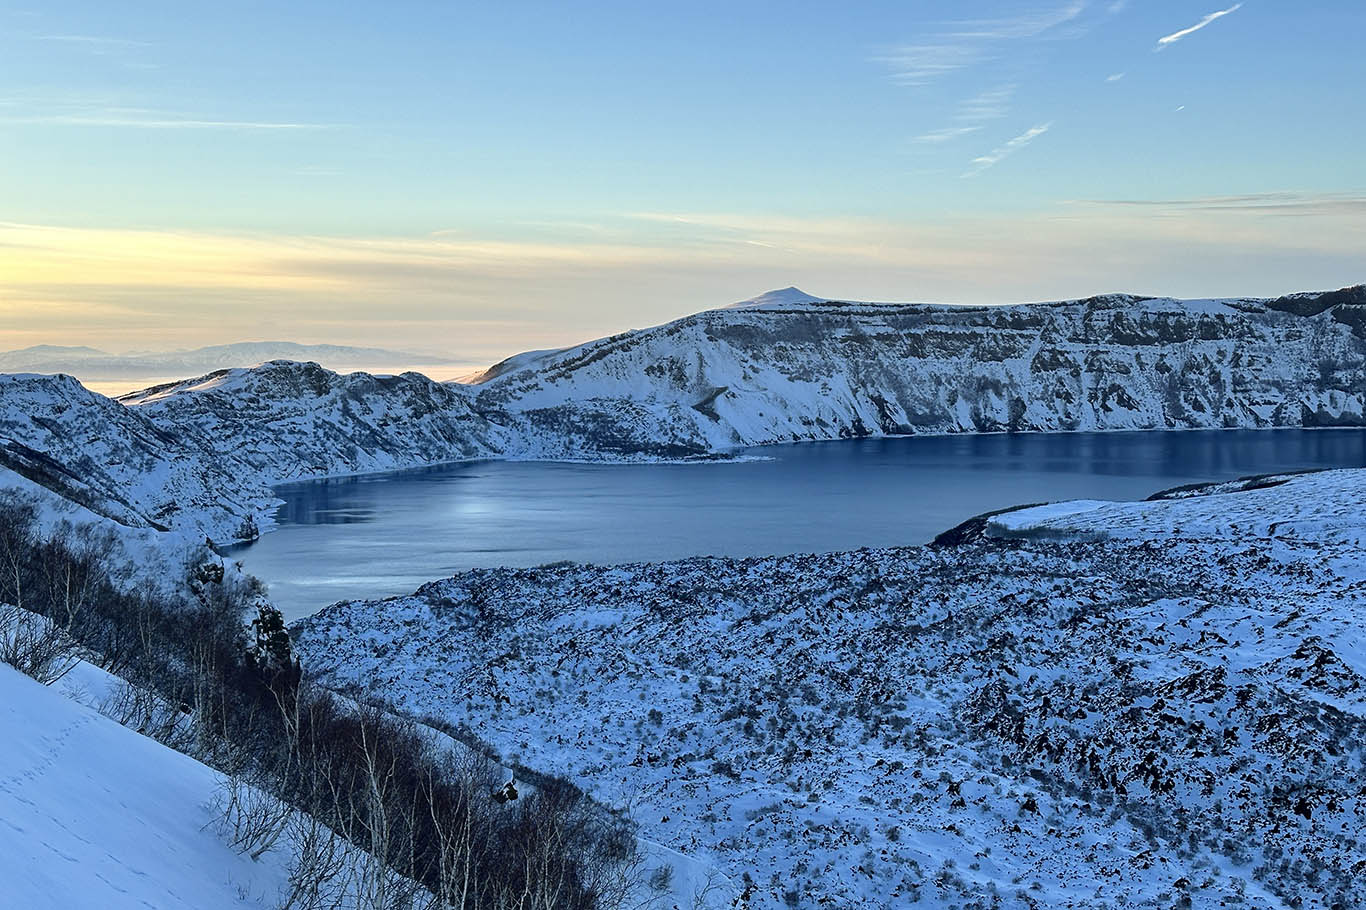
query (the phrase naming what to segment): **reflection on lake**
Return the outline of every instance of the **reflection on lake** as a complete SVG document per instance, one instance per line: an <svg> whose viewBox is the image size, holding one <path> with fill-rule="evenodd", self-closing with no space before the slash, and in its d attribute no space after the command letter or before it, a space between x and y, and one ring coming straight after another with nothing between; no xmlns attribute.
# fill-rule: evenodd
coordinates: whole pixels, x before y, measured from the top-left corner
<svg viewBox="0 0 1366 910"><path fill-rule="evenodd" d="M747 450L767 460L683 465L601 465L485 461L399 473L293 484L281 487L280 528L234 554L264 581L290 621L338 600L408 593L427 581L477 566L531 566L562 560L603 563L658 560L705 554L738 556L922 543L972 515L1016 504L1077 498L1135 499L1181 484L1283 470L1366 465L1366 430L1270 430L971 435L811 443Z"/></svg>

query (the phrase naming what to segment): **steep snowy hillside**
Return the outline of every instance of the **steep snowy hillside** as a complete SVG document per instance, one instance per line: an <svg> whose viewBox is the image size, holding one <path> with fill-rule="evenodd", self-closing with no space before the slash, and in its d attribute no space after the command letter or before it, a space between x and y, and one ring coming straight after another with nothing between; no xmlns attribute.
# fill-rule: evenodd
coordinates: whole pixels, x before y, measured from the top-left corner
<svg viewBox="0 0 1366 910"><path fill-rule="evenodd" d="M1273 300L1173 300L1116 295L1061 303L982 307L956 307L819 301L791 288L740 305L530 358L513 358L484 373L475 406L487 419L514 429L527 456L644 455L683 457L717 452L736 446L873 435L991 431L1361 425L1366 399L1366 287Z"/></svg>
<svg viewBox="0 0 1366 910"><path fill-rule="evenodd" d="M187 428L207 439L218 456L242 459L264 482L275 483L291 479L388 470L501 454L506 444L502 432L471 409L470 397L462 386L438 383L416 373L379 377L364 373L338 374L311 363L275 361L256 368L227 370L121 397L119 401L144 418L169 430Z"/></svg>
<svg viewBox="0 0 1366 910"><path fill-rule="evenodd" d="M744 560L700 559L666 564L475 571L427 585L408 598L334 605L294 630L306 663L336 686L472 727L511 757L568 774L601 798L632 803L647 836L687 853L712 858L729 876L749 882L751 907L933 905L1366 908L1366 766L1366 521L1366 470L1291 477L1275 486L1137 504L1091 503L1007 514L956 536L956 545Z"/></svg>
<svg viewBox="0 0 1366 910"><path fill-rule="evenodd" d="M216 452L194 427L163 428L141 414L83 388L76 380L64 375L0 374L0 465L94 512L131 527L173 528L224 542L251 536L254 523L273 504L270 490L231 452Z"/></svg>
<svg viewBox="0 0 1366 910"><path fill-rule="evenodd" d="M215 830L212 804L220 792L221 776L206 766L126 728L0 663L0 906L15 908L101 908L107 910L192 907L207 910L250 907L275 908L289 891L287 858L272 851L256 861L233 850Z"/></svg>

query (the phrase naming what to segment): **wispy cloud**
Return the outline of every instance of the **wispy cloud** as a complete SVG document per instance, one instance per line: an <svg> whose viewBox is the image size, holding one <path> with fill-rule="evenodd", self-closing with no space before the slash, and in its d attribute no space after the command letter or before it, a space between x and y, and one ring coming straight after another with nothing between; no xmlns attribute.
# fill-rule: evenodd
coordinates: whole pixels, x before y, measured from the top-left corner
<svg viewBox="0 0 1366 910"><path fill-rule="evenodd" d="M1065 5L1006 18L959 21L956 34L961 37L976 38L987 40L1013 39L1034 37L1055 27L1076 19L1087 7L1085 0L1074 0Z"/></svg>
<svg viewBox="0 0 1366 910"><path fill-rule="evenodd" d="M1357 216L1366 214L1366 192L1338 192L1316 193L1287 191L1248 194L1158 199L1127 199L1073 200L1068 204L1163 210L1171 213L1196 211L1213 212L1240 212L1254 214L1298 216L1317 216L1334 215Z"/></svg>
<svg viewBox="0 0 1366 910"><path fill-rule="evenodd" d="M992 151L986 154L973 159L972 166L961 176L966 178L975 176L992 167L1029 144L1035 139L1049 131L1053 123L1048 123L1037 125L1014 137Z"/></svg>
<svg viewBox="0 0 1366 910"><path fill-rule="evenodd" d="M978 94L960 102L951 125L923 133L911 141L917 144L940 144L980 130L986 122L1002 117L1007 113L1016 89L1015 84L1008 84Z"/></svg>
<svg viewBox="0 0 1366 910"><path fill-rule="evenodd" d="M1216 11L1207 15L1194 25L1159 38L1157 42L1157 49L1160 50L1183 39L1188 36L1206 27L1215 21L1240 9L1243 4L1239 2L1225 9Z"/></svg>
<svg viewBox="0 0 1366 910"><path fill-rule="evenodd" d="M156 106L147 98L137 94L119 93L98 94L37 91L0 96L0 126L48 126L82 128L116 128L158 130L288 131L312 131L345 128L347 124L286 119L278 120L248 116L233 117L197 110L187 110Z"/></svg>
<svg viewBox="0 0 1366 910"><path fill-rule="evenodd" d="M1126 74L1125 72L1117 72L1106 77L1105 82L1112 83L1122 80Z"/></svg>
<svg viewBox="0 0 1366 910"><path fill-rule="evenodd" d="M986 49L975 42L969 43L920 44L905 46L880 59L892 70L892 78L897 84L912 86L925 85L944 75L974 65L989 58Z"/></svg>
<svg viewBox="0 0 1366 910"><path fill-rule="evenodd" d="M928 131L914 138L912 142L919 144L941 144L981 130L983 125L977 124L942 128Z"/></svg>
<svg viewBox="0 0 1366 910"><path fill-rule="evenodd" d="M1085 0L1075 0L1065 5L1006 18L978 20L962 20L949 23L923 40L899 46L878 59L889 68L893 81L905 85L924 85L952 72L978 64L994 57L999 43L1036 37L1077 18L1087 8Z"/></svg>
<svg viewBox="0 0 1366 910"><path fill-rule="evenodd" d="M1012 83L985 91L962 102L959 107L957 119L967 122L982 122L1001 117L1006 114L1017 87Z"/></svg>
<svg viewBox="0 0 1366 910"><path fill-rule="evenodd" d="M150 46L148 42L116 37L84 35L80 34L47 34L33 36L33 40L83 45L94 47L143 47Z"/></svg>
<svg viewBox="0 0 1366 910"><path fill-rule="evenodd" d="M264 130L287 131L320 130L337 128L335 124L304 123L207 119L184 117L159 117L72 115L48 115L0 117L0 125L51 125L85 127L107 127L167 130L174 129L201 130Z"/></svg>

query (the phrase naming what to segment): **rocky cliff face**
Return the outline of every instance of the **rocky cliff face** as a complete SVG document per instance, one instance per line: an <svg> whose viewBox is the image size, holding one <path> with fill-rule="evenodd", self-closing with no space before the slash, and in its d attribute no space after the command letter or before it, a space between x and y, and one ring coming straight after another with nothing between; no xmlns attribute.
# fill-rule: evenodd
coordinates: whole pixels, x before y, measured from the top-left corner
<svg viewBox="0 0 1366 910"><path fill-rule="evenodd" d="M528 455L702 455L737 446L862 436L1002 431L1362 425L1366 384L1366 287L1268 300L1237 299L1184 301L1116 295L1061 303L972 308L823 301L768 295L762 304L701 313L656 328L626 333L553 354L514 359L491 369L477 387L476 410L513 430Z"/></svg>
<svg viewBox="0 0 1366 910"><path fill-rule="evenodd" d="M119 401L164 429L191 428L204 437L216 454L240 459L265 481L272 483L301 478L388 470L502 454L505 444L502 431L474 412L463 387L435 382L416 373L379 377L364 373L338 374L311 363L274 361L252 369L233 369L124 396Z"/></svg>
<svg viewBox="0 0 1366 910"><path fill-rule="evenodd" d="M1115 296L1059 303L974 308L816 301L796 291L767 294L756 304L700 313L659 327L618 335L569 349L520 355L490 369L473 385L437 383L414 373L393 377L333 373L316 365L277 361L253 369L223 371L121 398L165 430L193 427L219 452L242 458L268 481L385 470L479 457L634 459L708 457L745 445L866 436L971 432L1361 425L1366 407L1366 329L1359 318L1366 288L1275 300L1184 301Z"/></svg>
<svg viewBox="0 0 1366 910"><path fill-rule="evenodd" d="M74 379L65 375L0 374L0 465L104 517L130 527L184 530L223 542L254 536L257 519L265 514L273 501L269 490L250 469L231 455L217 452L194 427L163 428L141 414L85 389Z"/></svg>

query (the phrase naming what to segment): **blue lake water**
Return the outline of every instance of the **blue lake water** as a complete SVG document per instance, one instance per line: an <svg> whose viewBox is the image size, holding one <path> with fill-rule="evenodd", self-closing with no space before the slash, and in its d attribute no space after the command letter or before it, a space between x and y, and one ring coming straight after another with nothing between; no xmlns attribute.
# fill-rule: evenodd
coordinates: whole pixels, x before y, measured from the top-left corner
<svg viewBox="0 0 1366 910"><path fill-rule="evenodd" d="M1366 430L1275 430L985 435L807 443L748 450L766 460L678 465L596 465L485 461L390 474L292 484L280 487L280 528L234 554L265 582L290 621L338 600L406 594L427 581L473 567L532 566L562 560L601 563L660 560L704 554L740 556L917 544L978 513L1022 503L1079 498L1138 499L1176 485L1276 471L1324 467L1366 467Z"/></svg>

